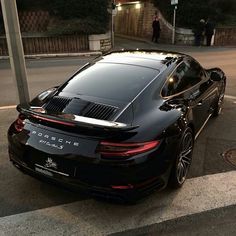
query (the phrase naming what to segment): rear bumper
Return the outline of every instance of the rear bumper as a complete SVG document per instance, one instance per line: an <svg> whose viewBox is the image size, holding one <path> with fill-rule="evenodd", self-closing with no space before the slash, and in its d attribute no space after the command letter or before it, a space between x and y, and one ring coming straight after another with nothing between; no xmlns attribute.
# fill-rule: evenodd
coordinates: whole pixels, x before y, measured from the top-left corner
<svg viewBox="0 0 236 236"><path fill-rule="evenodd" d="M157 176L149 178L144 181L134 184L131 188L127 189L115 189L110 186L100 186L86 183L75 178L68 177L58 174L54 174L53 177L40 173L30 166L11 153L9 153L10 159L14 166L18 169L24 173L41 180L55 184L58 184L70 189L84 193L88 195L105 199L119 201L119 202L136 201L139 199L144 197L157 190L161 190L166 186L167 182L167 174L161 176Z"/></svg>
<svg viewBox="0 0 236 236"><path fill-rule="evenodd" d="M16 134L10 128L8 133L9 149L9 155L12 162L16 167L27 174L52 182L61 184L67 187L80 190L86 193L107 198L124 199L135 199L146 196L154 190L164 188L167 184L173 161L174 143L168 142L164 142L156 149L152 151L134 156L132 158L119 160L112 159L104 159L98 154L94 153L94 149L97 144L83 142L81 139L81 145L85 145L85 152L78 154L75 150L67 149L63 153L60 150L51 152L51 148L47 148L46 145L40 146L39 142L28 142L30 135L29 130ZM47 161L51 159L55 167L51 166L47 169ZM47 135L55 134L54 132L47 130ZM63 138L62 133L59 137Z"/></svg>
<svg viewBox="0 0 236 236"><path fill-rule="evenodd" d="M61 177L51 177L41 174L33 169L28 167L24 164L19 161L20 160L11 159L11 161L15 167L24 173L41 180L55 184L58 184L71 189L96 197L123 202L130 201L135 201L148 195L156 190L160 190L164 188L166 184L163 178L158 177L151 179L139 184L140 185L131 189L113 189L108 187L104 187L89 185L83 182L65 177L59 176Z"/></svg>

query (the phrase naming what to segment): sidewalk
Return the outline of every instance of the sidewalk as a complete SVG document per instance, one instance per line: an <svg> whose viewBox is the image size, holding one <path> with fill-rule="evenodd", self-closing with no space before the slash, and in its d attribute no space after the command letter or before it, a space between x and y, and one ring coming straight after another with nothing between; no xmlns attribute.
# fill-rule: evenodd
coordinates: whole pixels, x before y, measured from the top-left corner
<svg viewBox="0 0 236 236"><path fill-rule="evenodd" d="M200 47L185 45L181 45L163 44L155 43L150 40L146 39L128 36L121 35L117 35L115 38L115 49L123 49L121 48L128 49L137 49L135 48L144 49L164 50L171 51L176 51L185 53L192 52L207 52L205 51L214 52L218 52L228 50L232 50L232 48L236 48L231 46L227 47L211 46L212 47L200 46Z"/></svg>
<svg viewBox="0 0 236 236"><path fill-rule="evenodd" d="M229 46L231 47L207 47L205 46L199 47L184 45L159 44L154 43L146 39L140 38L121 35L119 35L114 38L115 45L113 50L130 49L150 49L159 50L176 51L185 53L192 52L204 52L208 51L210 52L230 50L235 47ZM45 54L25 55L26 60L27 59L49 58L62 57L70 57L97 56L102 55L102 52L98 51L87 51L89 52L69 53ZM10 58L7 56L0 56L0 60L5 60Z"/></svg>
<svg viewBox="0 0 236 236"><path fill-rule="evenodd" d="M136 205L128 206L109 204L105 202L100 202L92 200L87 200L34 211L5 217L0 218L0 236L28 235L32 234L41 235L107 235L127 231L127 235L138 235L134 232L148 232L148 229L158 228L158 224L185 216L190 217L187 225L190 232L188 235L195 235L191 233L191 225L194 226L199 218L199 213L206 214L201 216L203 226L214 227L214 224L210 224L209 212L216 210L218 217L225 215L225 209L234 211L236 204L236 171L200 177L187 180L185 184L180 190L174 191L164 191L154 194L142 202ZM231 221L227 221L231 231L235 233L234 220L230 217ZM228 227L221 235L229 235ZM146 231L138 231L140 227L145 227ZM211 229L200 230L206 234ZM127 230L135 230L130 232Z"/></svg>

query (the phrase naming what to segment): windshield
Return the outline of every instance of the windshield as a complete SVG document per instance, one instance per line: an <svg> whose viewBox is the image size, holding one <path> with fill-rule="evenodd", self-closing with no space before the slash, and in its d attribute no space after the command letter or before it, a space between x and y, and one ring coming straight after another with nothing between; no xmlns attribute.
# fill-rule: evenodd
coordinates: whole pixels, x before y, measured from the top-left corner
<svg viewBox="0 0 236 236"><path fill-rule="evenodd" d="M83 95L96 97L114 100L123 101L131 101L148 83L158 75L159 71L154 69L132 65L123 64L107 63L96 63L87 69L74 76L71 80L67 82L62 91L78 95Z"/></svg>

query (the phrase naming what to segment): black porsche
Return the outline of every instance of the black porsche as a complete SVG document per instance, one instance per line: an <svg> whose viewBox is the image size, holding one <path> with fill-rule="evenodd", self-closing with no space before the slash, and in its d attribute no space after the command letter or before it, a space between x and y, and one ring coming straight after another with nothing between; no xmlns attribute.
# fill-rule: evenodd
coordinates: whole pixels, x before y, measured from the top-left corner
<svg viewBox="0 0 236 236"><path fill-rule="evenodd" d="M173 52L141 50L129 50L127 51L114 51L102 56L87 64L76 72L71 78L61 85L47 90L41 93L28 104L20 104L17 108L19 115L17 119L10 127L8 133L10 159L15 166L25 173L76 188L95 196L129 200L135 200L150 193L156 189L162 189L168 184L174 188L182 186L186 178L191 162L194 142L208 120L212 116L216 116L220 113L225 91L226 79L224 72L220 68L203 69L200 64L188 55Z"/></svg>

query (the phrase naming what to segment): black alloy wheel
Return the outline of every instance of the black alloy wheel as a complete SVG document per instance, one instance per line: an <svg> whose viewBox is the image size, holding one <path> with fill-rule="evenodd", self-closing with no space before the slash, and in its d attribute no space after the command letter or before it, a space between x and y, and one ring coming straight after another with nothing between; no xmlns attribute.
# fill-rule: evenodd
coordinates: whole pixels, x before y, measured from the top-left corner
<svg viewBox="0 0 236 236"><path fill-rule="evenodd" d="M184 133L181 140L178 152L176 158L175 164L174 164L171 172L169 181L169 185L174 188L178 188L182 186L186 179L191 163L192 159L192 155L194 143L194 139L192 129L188 127L184 132Z"/></svg>

